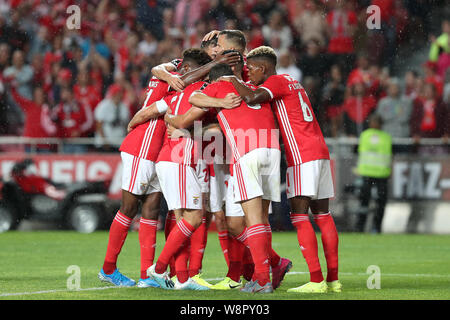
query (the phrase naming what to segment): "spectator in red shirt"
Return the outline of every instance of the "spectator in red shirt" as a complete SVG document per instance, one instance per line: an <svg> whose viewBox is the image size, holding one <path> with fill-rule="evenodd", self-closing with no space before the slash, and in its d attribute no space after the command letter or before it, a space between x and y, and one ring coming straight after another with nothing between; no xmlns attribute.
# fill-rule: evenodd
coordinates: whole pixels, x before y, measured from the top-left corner
<svg viewBox="0 0 450 320"><path fill-rule="evenodd" d="M345 100L343 105L344 117L344 125L346 134L350 136L359 136L363 130L367 129L367 121L369 116L376 107L376 101L373 96L368 94L366 86L364 84L363 79L355 79L350 89L351 95Z"/></svg>
<svg viewBox="0 0 450 320"><path fill-rule="evenodd" d="M102 99L101 93L96 86L92 85L90 80L89 74L87 70L83 68L78 71L77 79L75 84L73 87L74 96L75 100L90 107L92 113L94 113L95 108ZM92 126L86 133L86 136L92 136L95 132L95 127L94 122Z"/></svg>
<svg viewBox="0 0 450 320"><path fill-rule="evenodd" d="M443 138L447 140L449 134L450 124L450 115L447 106L443 102L438 95L436 87L431 83L426 83L424 87L424 93L423 97L416 99L414 105L411 120L411 133L416 143L418 143L421 138Z"/></svg>
<svg viewBox="0 0 450 320"><path fill-rule="evenodd" d="M356 13L348 8L349 2L347 1L335 1L335 7L327 14L328 33L329 37L328 52L333 58L333 64L337 63L340 64L343 69L343 73L346 78L353 65L355 57L354 38L357 22L357 17Z"/></svg>
<svg viewBox="0 0 450 320"><path fill-rule="evenodd" d="M51 118L51 110L46 100L44 91L42 87L35 87L33 93L33 99L30 100L20 95L13 84L10 91L13 98L16 103L23 111L25 115L25 122L23 136L31 138L46 138L54 136L56 133L57 129ZM38 144L36 151L47 152L51 150L51 144ZM25 149L31 150L28 145Z"/></svg>
<svg viewBox="0 0 450 320"><path fill-rule="evenodd" d="M61 92L61 102L54 108L54 120L56 123L58 130L58 136L61 138L78 138L84 136L93 125L94 120L92 112L89 106L79 102L74 99L73 90L71 87L62 87ZM79 144L72 144L68 143L63 145L63 151L66 153L84 153L86 150L86 146Z"/></svg>

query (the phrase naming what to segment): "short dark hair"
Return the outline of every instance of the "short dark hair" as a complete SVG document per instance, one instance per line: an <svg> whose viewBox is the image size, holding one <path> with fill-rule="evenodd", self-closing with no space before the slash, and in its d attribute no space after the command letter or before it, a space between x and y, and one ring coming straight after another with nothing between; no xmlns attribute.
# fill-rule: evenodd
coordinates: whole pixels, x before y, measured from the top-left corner
<svg viewBox="0 0 450 320"><path fill-rule="evenodd" d="M228 64L222 63L221 63L211 68L211 69L209 73L209 79L211 82L214 81L223 76L230 76L234 75L234 74L231 68Z"/></svg>
<svg viewBox="0 0 450 320"><path fill-rule="evenodd" d="M239 30L224 30L219 33L219 37L221 35L225 35L227 39L228 40L234 43L237 47L243 51L246 49L247 42L245 36L243 32Z"/></svg>
<svg viewBox="0 0 450 320"><path fill-rule="evenodd" d="M187 62L193 62L199 66L205 65L211 61L212 61L211 57L206 53L206 51L200 48L189 48L191 49L186 49L183 53L183 61L182 65L186 63Z"/></svg>
<svg viewBox="0 0 450 320"><path fill-rule="evenodd" d="M276 66L277 62L277 56L273 48L266 46L260 46L250 51L247 56L247 60L253 59L254 58L258 58L263 59L269 62L275 66Z"/></svg>

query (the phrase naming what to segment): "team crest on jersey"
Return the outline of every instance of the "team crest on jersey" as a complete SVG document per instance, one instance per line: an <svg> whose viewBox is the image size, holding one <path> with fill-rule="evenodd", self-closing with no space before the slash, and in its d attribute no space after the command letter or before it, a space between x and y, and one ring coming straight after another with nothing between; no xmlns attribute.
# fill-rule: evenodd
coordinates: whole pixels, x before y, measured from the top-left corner
<svg viewBox="0 0 450 320"><path fill-rule="evenodd" d="M196 206L199 202L199 197L197 196L198 197L194 196L193 198L193 202Z"/></svg>

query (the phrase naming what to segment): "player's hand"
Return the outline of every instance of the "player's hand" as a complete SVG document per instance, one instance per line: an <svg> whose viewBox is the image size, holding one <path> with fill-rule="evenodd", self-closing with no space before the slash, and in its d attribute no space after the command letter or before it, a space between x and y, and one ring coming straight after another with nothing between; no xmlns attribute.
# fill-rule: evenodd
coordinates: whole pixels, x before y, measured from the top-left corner
<svg viewBox="0 0 450 320"><path fill-rule="evenodd" d="M130 127L130 124L128 124L127 129L127 133L129 133L134 129L131 125Z"/></svg>
<svg viewBox="0 0 450 320"><path fill-rule="evenodd" d="M184 82L179 76L175 75L171 75L167 82L171 88L172 87L175 90L179 92L183 91L185 86L185 84Z"/></svg>
<svg viewBox="0 0 450 320"><path fill-rule="evenodd" d="M217 30L213 30L206 34L202 40L202 42L204 41L208 41L216 37L221 32Z"/></svg>
<svg viewBox="0 0 450 320"><path fill-rule="evenodd" d="M215 58L214 61L218 63L223 63L233 66L237 64L241 61L241 57L240 57L239 53L235 52L230 52L225 54L224 55L223 52L219 53L218 53Z"/></svg>
<svg viewBox="0 0 450 320"><path fill-rule="evenodd" d="M225 109L231 109L237 107L241 104L242 100L243 99L239 96L233 93L228 93L223 99L223 106L221 106Z"/></svg>

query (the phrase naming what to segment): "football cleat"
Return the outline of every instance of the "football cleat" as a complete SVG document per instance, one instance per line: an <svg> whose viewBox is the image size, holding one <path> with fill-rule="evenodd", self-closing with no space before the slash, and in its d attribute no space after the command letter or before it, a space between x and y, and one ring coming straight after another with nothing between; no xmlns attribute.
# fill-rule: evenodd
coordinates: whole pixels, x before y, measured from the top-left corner
<svg viewBox="0 0 450 320"><path fill-rule="evenodd" d="M146 288L150 287L159 288L160 286L157 282L149 277L150 278L143 279L139 279L138 284L137 282L137 287L142 288Z"/></svg>
<svg viewBox="0 0 450 320"><path fill-rule="evenodd" d="M336 281L328 282L327 281L328 291L329 292L333 292L338 293L342 292L342 285L340 281L338 280L334 280Z"/></svg>
<svg viewBox="0 0 450 320"><path fill-rule="evenodd" d="M211 286L211 289L218 290L228 290L237 289L242 287L242 282L237 282L228 277L225 277L224 279L217 283Z"/></svg>
<svg viewBox="0 0 450 320"><path fill-rule="evenodd" d="M202 273L200 273L190 278L198 284L206 287L211 288L212 286L212 285L202 278Z"/></svg>
<svg viewBox="0 0 450 320"><path fill-rule="evenodd" d="M264 286L261 286L256 280L255 283L253 287L252 293L263 293L261 294L269 293L273 293L273 287L271 282L266 283Z"/></svg>
<svg viewBox="0 0 450 320"><path fill-rule="evenodd" d="M288 289L287 292L300 293L325 293L329 290L327 284L324 279L323 281L318 283L316 282L309 282L301 286L294 288Z"/></svg>
<svg viewBox="0 0 450 320"><path fill-rule="evenodd" d="M292 267L292 263L289 259L283 258L281 258L280 261L279 265L273 268L272 269L272 283L273 289L277 289L280 285L283 280L285 275L289 272Z"/></svg>
<svg viewBox="0 0 450 320"><path fill-rule="evenodd" d="M196 282L191 278L188 278L187 282L181 283L177 280L175 283L174 288L176 290L192 290L199 291L210 290L208 287L201 285Z"/></svg>
<svg viewBox="0 0 450 320"><path fill-rule="evenodd" d="M153 265L147 269L147 276L148 276L159 284L160 288L165 289L169 289L169 290L174 288L174 282L170 279L167 271L162 274L159 274L155 272L155 268L156 264Z"/></svg>
<svg viewBox="0 0 450 320"><path fill-rule="evenodd" d="M116 286L123 287L131 287L136 285L136 282L120 273L118 269L116 269L113 273L109 275L104 273L103 269L98 273L98 277L101 281L110 283Z"/></svg>
<svg viewBox="0 0 450 320"><path fill-rule="evenodd" d="M252 280L250 281L249 281L245 284L243 288L240 289L241 292L252 293L253 291L253 287L254 287L256 283L257 282Z"/></svg>

